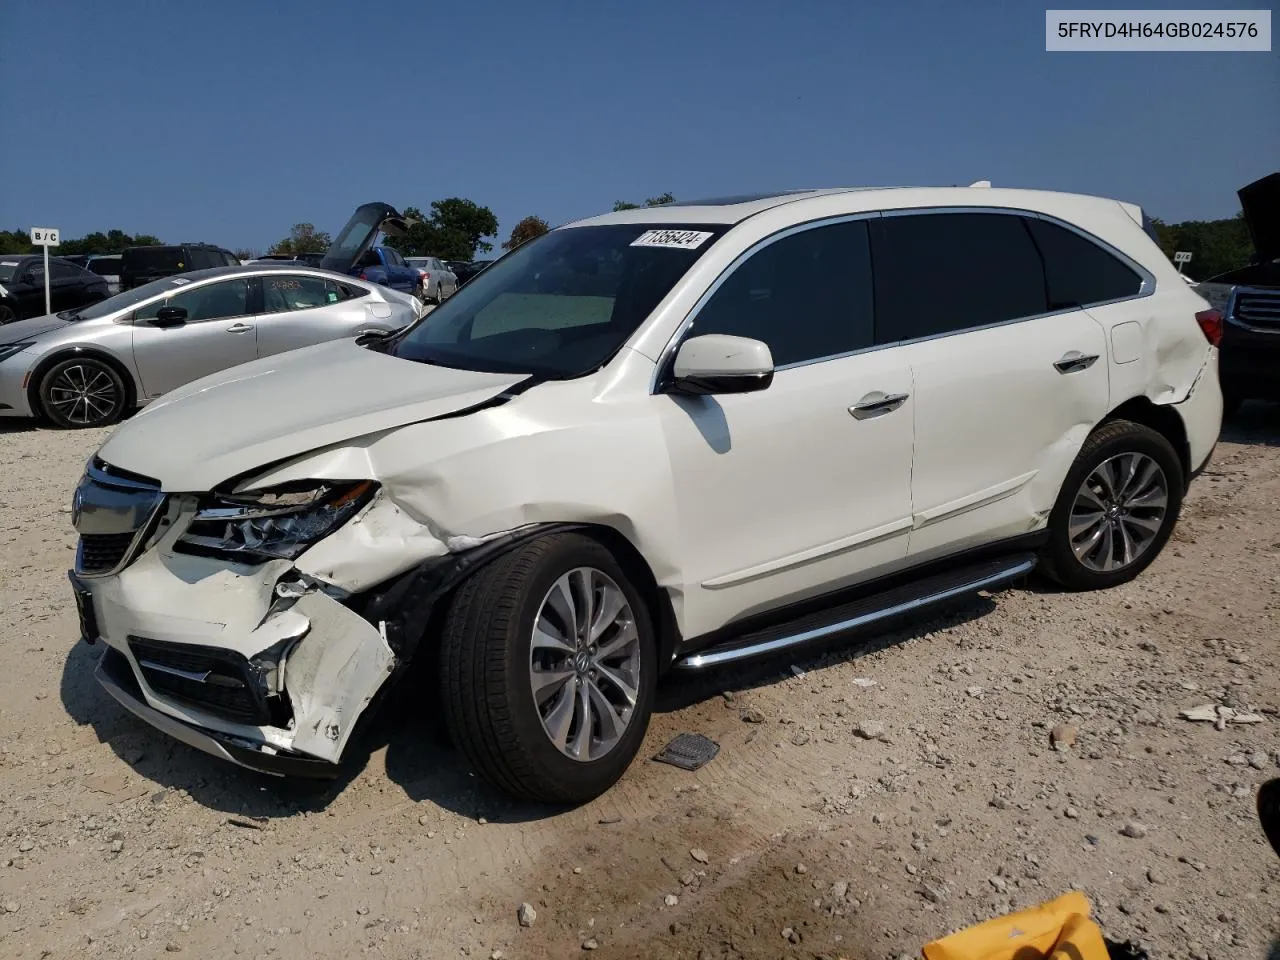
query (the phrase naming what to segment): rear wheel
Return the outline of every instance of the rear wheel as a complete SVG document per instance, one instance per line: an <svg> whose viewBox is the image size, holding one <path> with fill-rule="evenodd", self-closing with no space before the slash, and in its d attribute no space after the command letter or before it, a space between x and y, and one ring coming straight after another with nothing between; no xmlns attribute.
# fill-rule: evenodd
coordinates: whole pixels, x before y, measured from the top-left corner
<svg viewBox="0 0 1280 960"><path fill-rule="evenodd" d="M19 318L17 313L11 306L4 304L0 304L0 325L16 322Z"/></svg>
<svg viewBox="0 0 1280 960"><path fill-rule="evenodd" d="M85 428L106 426L119 420L126 408L127 392L123 377L106 362L93 358L71 358L57 363L45 373L40 382L39 391L39 410L49 421L62 428Z"/></svg>
<svg viewBox="0 0 1280 960"><path fill-rule="evenodd" d="M1180 511L1185 483L1183 467L1168 439L1150 428L1130 421L1118 420L1105 424L1088 437L1062 487L1049 521L1049 539L1041 553L1042 570L1061 585L1074 590L1103 589L1130 581L1152 563L1170 537Z"/></svg>
<svg viewBox="0 0 1280 960"><path fill-rule="evenodd" d="M581 803L602 794L621 777L641 745L651 712L656 681L656 646L648 608L612 554L598 542L578 534L557 534L531 540L482 569L461 585L448 613L442 637L441 674L446 720L451 736L473 766L498 787L520 798L557 803Z"/></svg>

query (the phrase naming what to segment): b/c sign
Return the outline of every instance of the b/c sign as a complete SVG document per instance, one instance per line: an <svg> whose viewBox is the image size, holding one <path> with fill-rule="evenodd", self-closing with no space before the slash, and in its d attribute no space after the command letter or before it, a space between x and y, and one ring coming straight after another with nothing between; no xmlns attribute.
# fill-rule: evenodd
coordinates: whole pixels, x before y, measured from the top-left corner
<svg viewBox="0 0 1280 960"><path fill-rule="evenodd" d="M30 229L30 240L33 245L40 246L58 246L60 242L59 239L59 230L55 228L34 227Z"/></svg>

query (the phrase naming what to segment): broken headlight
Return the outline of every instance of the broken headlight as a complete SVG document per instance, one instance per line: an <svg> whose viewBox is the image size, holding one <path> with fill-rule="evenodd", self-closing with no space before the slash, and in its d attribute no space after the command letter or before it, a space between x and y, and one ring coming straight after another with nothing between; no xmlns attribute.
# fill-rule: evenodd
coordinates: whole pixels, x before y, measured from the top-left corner
<svg viewBox="0 0 1280 960"><path fill-rule="evenodd" d="M305 481L258 491L209 497L201 503L194 518L178 541L177 548L183 552L205 555L243 557L250 562L274 559L294 559L315 542L327 536L353 516L370 500L378 486L371 481L347 482Z"/></svg>

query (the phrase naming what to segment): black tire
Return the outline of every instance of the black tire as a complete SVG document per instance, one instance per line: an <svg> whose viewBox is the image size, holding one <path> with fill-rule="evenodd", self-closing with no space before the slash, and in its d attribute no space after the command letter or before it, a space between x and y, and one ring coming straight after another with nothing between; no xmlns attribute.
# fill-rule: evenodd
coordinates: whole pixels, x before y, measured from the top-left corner
<svg viewBox="0 0 1280 960"><path fill-rule="evenodd" d="M78 357L63 360L53 365L41 378L38 391L38 412L54 425L68 429L92 428L106 426L119 420L127 408L128 392L124 379L114 367L105 361L90 357ZM92 389L84 391L84 401L67 403L76 387L81 384Z"/></svg>
<svg viewBox="0 0 1280 960"><path fill-rule="evenodd" d="M604 793L619 780L641 746L652 710L657 671L654 630L646 603L614 556L599 542L578 534L554 534L528 541L486 566L461 585L446 615L441 644L441 680L446 724L454 742L474 768L501 790L522 799L561 804L583 803ZM531 655L533 626L548 592L560 577L579 567L591 567L607 575L621 589L631 609L639 640L640 666L632 718L611 750L597 760L580 761L560 752L545 729L531 689Z"/></svg>
<svg viewBox="0 0 1280 960"><path fill-rule="evenodd" d="M20 319L18 314L14 308L6 304L0 304L0 326L10 323L15 322Z"/></svg>
<svg viewBox="0 0 1280 960"><path fill-rule="evenodd" d="M1163 435L1146 426L1126 420L1113 420L1102 425L1087 438L1063 484L1048 523L1049 539L1040 552L1040 568L1047 576L1065 588L1079 591L1109 588L1132 580L1154 561L1167 542L1178 519L1185 489L1185 473L1176 451ZM1110 571L1093 569L1077 557L1072 547L1069 527L1078 492L1096 468L1112 458L1131 453L1142 454L1154 461L1163 473L1166 487L1166 505L1159 529L1133 561Z"/></svg>

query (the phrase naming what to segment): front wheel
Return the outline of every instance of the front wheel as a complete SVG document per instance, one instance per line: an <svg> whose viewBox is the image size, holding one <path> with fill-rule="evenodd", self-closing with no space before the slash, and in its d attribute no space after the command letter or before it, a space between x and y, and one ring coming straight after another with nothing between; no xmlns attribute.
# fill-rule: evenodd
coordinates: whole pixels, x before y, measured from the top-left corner
<svg viewBox="0 0 1280 960"><path fill-rule="evenodd" d="M451 735L471 764L496 786L520 798L553 803L583 803L605 792L621 777L639 749L650 718L656 682L656 645L652 623L644 600L612 553L596 541L578 534L554 534L529 541L480 570L461 586L448 611L442 637L441 678L446 720Z"/></svg>
<svg viewBox="0 0 1280 960"><path fill-rule="evenodd" d="M1185 484L1183 467L1172 445L1163 435L1141 424L1117 419L1101 426L1086 440L1063 485L1049 520L1049 539L1041 552L1041 567L1049 577L1071 590L1090 590L1115 586L1132 580L1154 560L1168 540L1179 515Z"/></svg>
<svg viewBox="0 0 1280 960"><path fill-rule="evenodd" d="M106 426L115 422L124 414L127 400L127 390L122 376L106 362L92 358L72 358L57 363L42 377L39 387L39 412L55 425L65 428L85 428Z"/></svg>

